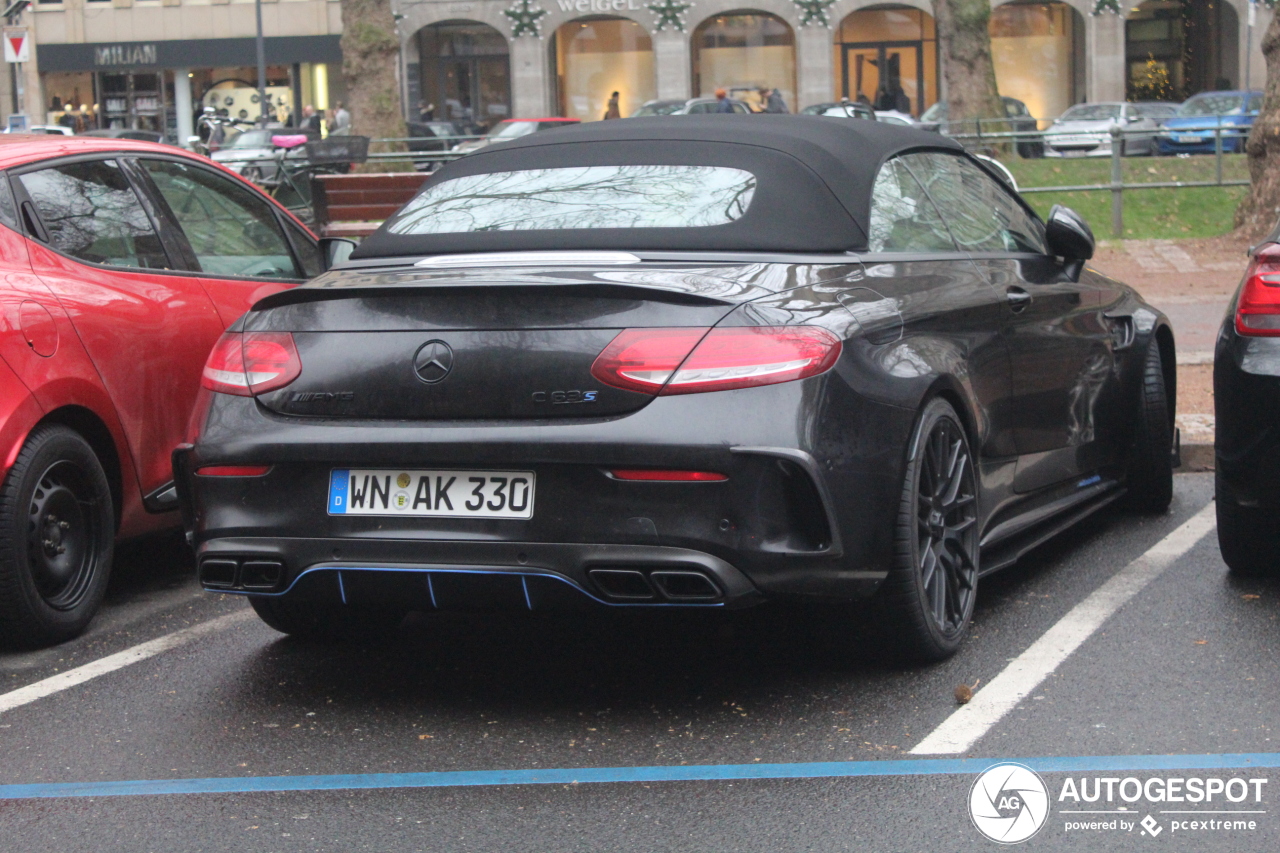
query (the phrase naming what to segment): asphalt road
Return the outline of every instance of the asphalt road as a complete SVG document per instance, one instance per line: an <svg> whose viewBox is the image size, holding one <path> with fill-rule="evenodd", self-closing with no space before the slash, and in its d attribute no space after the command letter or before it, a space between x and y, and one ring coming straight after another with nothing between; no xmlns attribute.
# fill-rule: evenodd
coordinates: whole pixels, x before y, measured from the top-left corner
<svg viewBox="0 0 1280 853"><path fill-rule="evenodd" d="M976 684L975 709L1009 683L1005 669L1036 665L1051 625L1076 625L1106 588L1212 502L1212 475L1182 475L1171 515L1151 519L1109 510L983 583L972 635L957 657L938 666L903 669L871 635L819 614L762 608L738 614L613 614L607 618L455 615L410 623L391 644L328 646L289 641L255 620L240 599L200 594L177 543L145 543L126 555L103 613L85 637L50 651L0 654L0 746L0 851L665 851L994 850L968 816L970 791L982 768L1015 759L1039 770L1049 792L1045 827L1019 848L1030 850L1275 850L1280 844L1280 700L1280 582L1229 579L1211 528L1136 591L960 754L931 757L907 753L956 712L955 686ZM1073 801L1059 797L1067 779L1093 787L1097 779L1219 778L1225 787L1211 803ZM86 666L151 642L152 655L75 684ZM1254 820L1254 829L1179 829L1173 821ZM180 779L122 796L108 782ZM1067 831L1068 822L1114 821L1118 827ZM431 776L446 771L501 771L451 779ZM519 785L539 773L552 782ZM1142 835L1146 815L1158 832Z"/></svg>

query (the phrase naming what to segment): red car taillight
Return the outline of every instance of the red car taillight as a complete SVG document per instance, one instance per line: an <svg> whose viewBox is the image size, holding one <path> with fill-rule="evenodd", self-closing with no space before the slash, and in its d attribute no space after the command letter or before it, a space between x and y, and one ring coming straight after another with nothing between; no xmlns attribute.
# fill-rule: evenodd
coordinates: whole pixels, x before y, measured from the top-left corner
<svg viewBox="0 0 1280 853"><path fill-rule="evenodd" d="M840 356L841 342L833 333L818 327L799 326L795 327L730 327L705 329L632 329L621 332L593 363L592 375L603 383L620 388L665 396L744 388L787 382L810 377L828 370Z"/></svg>
<svg viewBox="0 0 1280 853"><path fill-rule="evenodd" d="M1280 336L1280 245L1272 244L1258 251L1251 262L1238 303L1235 318L1236 332L1243 336Z"/></svg>
<svg viewBox="0 0 1280 853"><path fill-rule="evenodd" d="M291 333L248 333L226 332L215 345L208 358L202 374L202 387L215 392L241 396L251 396L282 388L295 380L301 375L301 363Z"/></svg>

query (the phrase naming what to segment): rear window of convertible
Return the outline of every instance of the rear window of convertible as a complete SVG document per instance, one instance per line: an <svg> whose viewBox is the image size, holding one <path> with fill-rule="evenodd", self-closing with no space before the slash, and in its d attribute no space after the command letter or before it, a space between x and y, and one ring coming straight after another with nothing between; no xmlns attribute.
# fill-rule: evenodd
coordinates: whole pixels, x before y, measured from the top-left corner
<svg viewBox="0 0 1280 853"><path fill-rule="evenodd" d="M391 234L414 235L500 231L618 228L625 229L702 227L729 224L747 214L758 183L751 172L729 167L681 165L611 165L496 172L455 178L429 186L404 207L385 228Z"/></svg>

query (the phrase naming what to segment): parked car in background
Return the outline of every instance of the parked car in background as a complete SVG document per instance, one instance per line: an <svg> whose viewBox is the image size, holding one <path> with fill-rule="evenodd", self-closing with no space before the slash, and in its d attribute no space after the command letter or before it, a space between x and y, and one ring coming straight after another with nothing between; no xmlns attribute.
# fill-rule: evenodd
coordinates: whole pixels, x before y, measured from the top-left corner
<svg viewBox="0 0 1280 853"><path fill-rule="evenodd" d="M71 136L75 134L71 128L59 125L34 125L27 128L23 133L34 135L54 135ZM7 126L2 133L13 133Z"/></svg>
<svg viewBox="0 0 1280 853"><path fill-rule="evenodd" d="M685 100L656 100L647 102L634 112L629 117L647 117L673 115L714 114L719 101L715 98L694 98ZM749 114L753 112L750 106L744 101L733 98L727 98L734 114Z"/></svg>
<svg viewBox="0 0 1280 853"><path fill-rule="evenodd" d="M257 128L238 131L229 130L219 149L209 154L210 158L247 179L256 182L275 180L278 171L277 149L271 140L278 136L307 136L309 141L320 140L320 133L313 131L278 127L274 128ZM306 153L299 149L290 153L290 159L302 159Z"/></svg>
<svg viewBox="0 0 1280 853"><path fill-rule="evenodd" d="M410 139L408 146L409 152L448 152L459 144L458 137L471 136L459 124L448 121L417 122L411 121L406 123ZM439 165L438 161L427 161L425 162L415 162L415 168L421 171L430 171Z"/></svg>
<svg viewBox="0 0 1280 853"><path fill-rule="evenodd" d="M163 142L163 136L160 132L143 129L121 128L106 128L86 131L79 136L126 140L132 140L159 143Z"/></svg>
<svg viewBox="0 0 1280 853"><path fill-rule="evenodd" d="M1232 572L1243 575L1280 575L1280 415L1280 223L1251 253L1249 266L1227 310L1215 347L1213 382L1215 405L1215 496L1220 553Z"/></svg>
<svg viewBox="0 0 1280 853"><path fill-rule="evenodd" d="M206 356L221 333L256 301L320 273L322 262L316 238L269 198L234 174L182 149L135 141L77 136L64 139L11 136L0 139L0 316L0 641L24 646L67 640L87 626L106 589L115 540L177 525L170 453L184 438Z"/></svg>
<svg viewBox="0 0 1280 853"><path fill-rule="evenodd" d="M983 576L1013 563L1027 551L1123 496L1139 511L1166 512L1172 497L1174 343L1168 319L1128 287L1091 269L1094 238L1081 218L1058 205L1045 220L952 139L871 121L768 115L603 121L490 149L447 165L340 266L310 285L263 299L214 347L205 370L198 437L174 453L175 477L206 590L245 595L264 622L285 633L324 638L395 626L406 613L475 608L718 609L789 599L828 603L854 625L871 614L893 633L884 642L904 657L938 661L963 643ZM596 165L568 169L588 149ZM873 608L844 607L874 595Z"/></svg>
<svg viewBox="0 0 1280 853"><path fill-rule="evenodd" d="M854 101L845 99L838 102L821 103L809 106L801 110L801 114L810 115L818 115L832 117L840 117L857 118L873 120L876 118L876 113L870 106Z"/></svg>
<svg viewBox="0 0 1280 853"><path fill-rule="evenodd" d="M580 119L560 117L548 118L508 119L500 122L481 138L453 145L452 151L464 154L470 153L496 143L503 143L535 133L580 124Z"/></svg>
<svg viewBox="0 0 1280 853"><path fill-rule="evenodd" d="M1031 116L1025 102L1009 97L1002 97L1006 116L1011 119L1007 127L995 122L983 125L983 129L1003 133L1016 132L1016 152L1024 158L1038 158L1044 155L1044 146L1037 119ZM962 128L948 128L947 101L938 101L922 114L917 124L921 129L949 134L959 133ZM961 141L969 148L981 147L980 141L973 136L967 136ZM971 124L963 133L974 134Z"/></svg>
<svg viewBox="0 0 1280 853"><path fill-rule="evenodd" d="M900 126L915 127L918 123L915 118L908 113L903 112L896 110L875 110L875 119L880 122Z"/></svg>
<svg viewBox="0 0 1280 853"><path fill-rule="evenodd" d="M1068 109L1045 130L1043 135L1046 156L1111 156L1112 150L1111 128L1118 127L1124 131L1120 152L1122 156L1138 154L1150 155L1155 153L1155 136L1162 122L1176 115L1178 105L1158 102L1129 103L1123 102L1078 104Z"/></svg>
<svg viewBox="0 0 1280 853"><path fill-rule="evenodd" d="M1164 121L1161 131L1156 137L1158 153L1164 155L1187 153L1214 153L1216 149L1216 136L1220 131L1223 151L1233 153L1243 153L1254 121L1262 107L1263 93L1259 91L1219 91L1201 93L1190 98L1179 107L1175 116Z"/></svg>

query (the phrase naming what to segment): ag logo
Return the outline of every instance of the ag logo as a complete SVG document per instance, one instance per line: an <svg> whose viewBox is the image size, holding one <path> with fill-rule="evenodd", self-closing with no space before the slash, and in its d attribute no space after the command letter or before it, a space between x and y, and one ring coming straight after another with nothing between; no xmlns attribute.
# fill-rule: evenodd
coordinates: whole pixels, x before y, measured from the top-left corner
<svg viewBox="0 0 1280 853"><path fill-rule="evenodd" d="M969 799L969 812L975 826L987 839L1004 844L1016 844L1030 839L1045 825L1049 812L1049 799L1047 787L1038 774L1023 765L1012 763L1001 763L993 766L982 773L972 786Z"/></svg>

